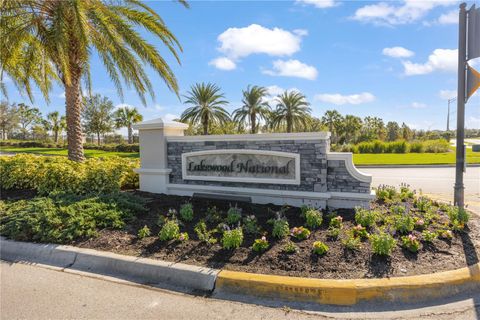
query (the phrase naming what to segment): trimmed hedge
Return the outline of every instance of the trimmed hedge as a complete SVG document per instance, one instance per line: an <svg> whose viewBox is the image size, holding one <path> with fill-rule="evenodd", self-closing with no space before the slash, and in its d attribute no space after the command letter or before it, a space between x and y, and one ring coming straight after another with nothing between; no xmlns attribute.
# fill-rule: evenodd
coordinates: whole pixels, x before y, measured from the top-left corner
<svg viewBox="0 0 480 320"><path fill-rule="evenodd" d="M39 194L44 195L59 191L78 194L96 194L116 192L122 189L129 189L138 188L138 175L132 169L139 167L139 160L126 159L117 157L111 157L104 159L91 158L82 163L75 162L63 157L49 157L24 154L20 154L10 157L0 157L0 188L5 189L35 189Z"/></svg>
<svg viewBox="0 0 480 320"><path fill-rule="evenodd" d="M356 145L350 144L332 147L333 151L360 153L370 153L374 154L383 153L409 153L407 152L416 153L444 153L450 151L450 146L448 141L441 139L437 140L415 141L409 143L404 140L400 140L389 142L385 142L378 140L367 142L362 142Z"/></svg>
<svg viewBox="0 0 480 320"><path fill-rule="evenodd" d="M56 144L52 142L33 141L11 140L0 140L0 146L4 146L26 148L65 148L66 146L62 144ZM89 149L105 151L118 152L139 152L139 144L108 144L100 145L89 143L84 143L84 149Z"/></svg>

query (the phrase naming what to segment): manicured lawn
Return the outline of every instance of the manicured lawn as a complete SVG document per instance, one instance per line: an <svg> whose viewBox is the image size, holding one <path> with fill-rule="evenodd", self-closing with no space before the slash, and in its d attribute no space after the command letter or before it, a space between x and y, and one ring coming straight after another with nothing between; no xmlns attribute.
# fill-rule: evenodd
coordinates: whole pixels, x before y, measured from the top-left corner
<svg viewBox="0 0 480 320"><path fill-rule="evenodd" d="M455 164L455 152L454 148L451 152L445 153L418 153L396 154L353 154L353 160L356 165L372 165L387 164L391 165L412 164ZM474 152L470 149L467 149L467 164L480 164L480 152Z"/></svg>
<svg viewBox="0 0 480 320"><path fill-rule="evenodd" d="M29 153L47 155L56 155L67 156L67 150L60 148L29 148L7 147L1 147L0 150L4 152L23 153ZM88 149L84 150L86 157L108 157L115 156L133 158L138 158L140 153L132 152L134 153L124 152L114 152L98 150Z"/></svg>

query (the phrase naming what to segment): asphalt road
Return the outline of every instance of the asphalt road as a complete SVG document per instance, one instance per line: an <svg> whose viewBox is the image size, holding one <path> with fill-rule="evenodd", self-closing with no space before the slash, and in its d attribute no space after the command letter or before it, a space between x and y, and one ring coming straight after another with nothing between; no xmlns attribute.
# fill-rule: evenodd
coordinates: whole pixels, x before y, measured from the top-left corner
<svg viewBox="0 0 480 320"><path fill-rule="evenodd" d="M448 202L453 202L453 189L455 177L455 168L451 167L435 168L430 167L426 168L359 168L360 171L367 173L372 174L372 186L377 186L383 184L398 186L403 182L408 184L413 188L436 199ZM464 176L465 192L465 201L469 208L480 215L480 167L468 167Z"/></svg>
<svg viewBox="0 0 480 320"><path fill-rule="evenodd" d="M184 319L207 320L220 319L331 319L425 319L445 320L456 319L478 319L480 299L476 297L463 299L447 304L400 311L393 306L391 311L372 312L332 311L310 313L302 312L283 307L273 308L259 305L260 301L253 299L251 304L229 301L220 299L195 296L142 286L127 282L88 274L23 264L0 262L0 319L162 319L169 320Z"/></svg>

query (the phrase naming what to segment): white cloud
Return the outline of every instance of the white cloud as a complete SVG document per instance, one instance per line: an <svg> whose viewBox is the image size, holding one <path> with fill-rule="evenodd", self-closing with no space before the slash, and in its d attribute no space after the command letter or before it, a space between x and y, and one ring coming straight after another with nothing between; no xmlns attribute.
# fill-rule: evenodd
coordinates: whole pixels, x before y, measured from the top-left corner
<svg viewBox="0 0 480 320"><path fill-rule="evenodd" d="M257 24L251 24L250 26L242 28L230 28L219 35L217 39L220 43L218 50L226 55L229 59L234 60L254 54L266 54L272 56L289 56L300 50L301 36L306 34L305 30L295 32L291 32L278 28L269 29Z"/></svg>
<svg viewBox="0 0 480 320"><path fill-rule="evenodd" d="M213 65L214 66L218 69L228 71L233 70L237 67L236 66L235 62L230 59L226 57L219 57L215 59L214 59L209 62L209 65Z"/></svg>
<svg viewBox="0 0 480 320"><path fill-rule="evenodd" d="M375 100L376 98L374 95L368 92L358 93L360 94L343 95L338 93L330 94L317 94L313 97L316 100L329 103L336 105L352 104L355 105L371 102Z"/></svg>
<svg viewBox="0 0 480 320"><path fill-rule="evenodd" d="M307 36L308 34L308 30L304 29L296 29L292 31L294 32L293 33L297 34L299 36L304 37L302 36Z"/></svg>
<svg viewBox="0 0 480 320"><path fill-rule="evenodd" d="M173 120L178 119L181 117L178 115L173 114L167 113L169 114L165 114L162 118L163 119L166 121L175 121Z"/></svg>
<svg viewBox="0 0 480 320"><path fill-rule="evenodd" d="M477 117L471 116L466 119L465 126L468 128L480 128L480 117Z"/></svg>
<svg viewBox="0 0 480 320"><path fill-rule="evenodd" d="M402 4L396 6L395 2L381 2L364 6L356 10L355 14L352 18L359 21L373 23L379 25L398 25L412 23L418 21L424 17L433 9L438 6L448 6L457 3L455 0L432 0L428 1L410 0L404 0Z"/></svg>
<svg viewBox="0 0 480 320"><path fill-rule="evenodd" d="M414 63L410 61L406 61L402 62L404 67L404 72L407 76L428 74L436 71L453 72L457 71L457 59L458 51L453 49L435 49L432 54L428 57L428 61L424 63Z"/></svg>
<svg viewBox="0 0 480 320"><path fill-rule="evenodd" d="M446 100L454 98L457 96L457 91L455 90L441 90L439 93L440 98Z"/></svg>
<svg viewBox="0 0 480 320"><path fill-rule="evenodd" d="M63 99L65 99L66 98L65 93L66 92L63 92L59 94L58 93L57 97Z"/></svg>
<svg viewBox="0 0 480 320"><path fill-rule="evenodd" d="M427 105L423 103L415 102L413 102L410 106L415 109L422 109L427 108Z"/></svg>
<svg viewBox="0 0 480 320"><path fill-rule="evenodd" d="M458 22L459 17L458 10L453 10L449 12L444 14L443 14L439 17L437 22L440 24L457 24Z"/></svg>
<svg viewBox="0 0 480 320"><path fill-rule="evenodd" d="M395 58L408 58L413 56L414 54L414 52L403 47L395 46L397 47L384 48L382 52L383 54L384 55Z"/></svg>
<svg viewBox="0 0 480 320"><path fill-rule="evenodd" d="M318 72L316 68L312 66L303 63L297 60L291 59L289 60L277 60L273 62L273 70L263 70L262 72L265 74L275 76L280 76L297 77L312 80L316 79Z"/></svg>
<svg viewBox="0 0 480 320"><path fill-rule="evenodd" d="M332 0L296 0L296 3L301 4L308 5L312 5L316 7L317 8L323 9L326 8L330 8L338 5L338 1Z"/></svg>
<svg viewBox="0 0 480 320"><path fill-rule="evenodd" d="M285 89L276 85L274 85L266 87L268 95L272 96L276 96L282 94L285 90Z"/></svg>
<svg viewBox="0 0 480 320"><path fill-rule="evenodd" d="M129 104L123 103L121 103L114 106L115 111L116 110L124 107L133 108L133 106Z"/></svg>

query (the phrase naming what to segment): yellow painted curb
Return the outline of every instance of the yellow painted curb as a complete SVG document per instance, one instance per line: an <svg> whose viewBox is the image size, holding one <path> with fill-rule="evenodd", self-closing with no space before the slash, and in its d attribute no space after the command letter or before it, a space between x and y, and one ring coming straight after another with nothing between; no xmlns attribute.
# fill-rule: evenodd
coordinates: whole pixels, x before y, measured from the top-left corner
<svg viewBox="0 0 480 320"><path fill-rule="evenodd" d="M292 301L307 302L314 302L323 304L344 305L352 305L360 302L367 301L416 302L429 300L453 295L467 289L480 289L480 263L471 266L455 270L423 275L377 279L355 279L337 280L305 278L258 274L221 270L216 279L215 292L242 294L272 298L279 298Z"/></svg>

